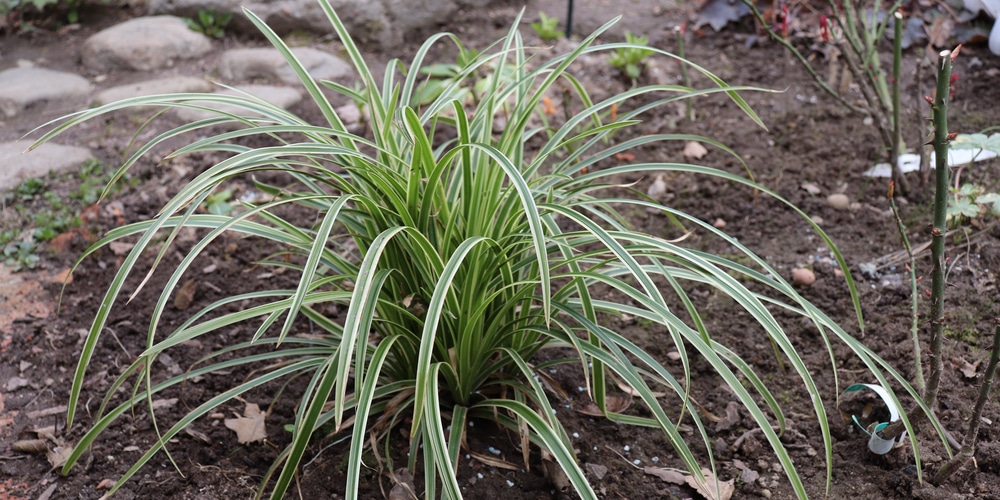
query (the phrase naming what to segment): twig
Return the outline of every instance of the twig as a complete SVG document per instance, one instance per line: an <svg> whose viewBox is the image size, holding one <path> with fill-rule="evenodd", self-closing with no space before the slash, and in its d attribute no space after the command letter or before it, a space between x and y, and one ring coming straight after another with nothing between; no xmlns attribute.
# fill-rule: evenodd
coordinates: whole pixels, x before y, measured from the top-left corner
<svg viewBox="0 0 1000 500"><path fill-rule="evenodd" d="M899 165L899 158L902 152L901 114L900 89L902 50L902 35L903 17L900 11L895 11L894 18L893 63L891 107L892 111L892 139L890 157L893 179L899 186L904 194L909 195L910 191L908 183Z"/></svg>
<svg viewBox="0 0 1000 500"><path fill-rule="evenodd" d="M828 85L815 71L804 56L790 43L775 32L771 28L764 19L762 15L751 0L742 0L744 4L748 7L755 18L771 38L783 46L794 55L818 85L829 95L835 99L842 105L853 112L861 114L867 114L864 110L850 103L842 96Z"/></svg>
<svg viewBox="0 0 1000 500"><path fill-rule="evenodd" d="M905 227L902 222L893 196L894 182L890 181L888 197L904 247L909 257L908 267L911 283L911 311L912 315L911 334L913 349L915 369L915 384L918 391L923 395L926 389L926 383L923 372L921 357L921 348L919 338L919 317L918 310L919 298L915 265L916 260L907 236Z"/></svg>
<svg viewBox="0 0 1000 500"><path fill-rule="evenodd" d="M973 411L970 416L969 423L960 452L940 468L933 478L935 483L940 484L947 480L954 472L962 467L975 455L977 438L981 422L982 411L991 393L998 363L1000 359L1000 318L995 318L994 321L996 325L993 337L993 343L989 360L980 389L980 393Z"/></svg>
<svg viewBox="0 0 1000 500"><path fill-rule="evenodd" d="M678 56L682 59L686 59L685 50L686 21L679 26L675 28L677 36L677 44ZM691 89L691 81L686 64L680 64L680 69L684 86ZM685 118L691 121L695 120L692 101L691 99L685 99Z"/></svg>

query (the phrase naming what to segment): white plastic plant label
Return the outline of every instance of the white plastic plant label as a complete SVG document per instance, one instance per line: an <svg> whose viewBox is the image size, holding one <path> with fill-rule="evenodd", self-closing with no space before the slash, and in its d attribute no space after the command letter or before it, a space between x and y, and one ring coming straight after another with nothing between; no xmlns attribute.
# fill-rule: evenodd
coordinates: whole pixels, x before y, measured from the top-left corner
<svg viewBox="0 0 1000 500"><path fill-rule="evenodd" d="M853 384L845 389L842 398L850 393L855 392L869 390L875 393L881 400L888 415L888 422L872 421L867 427L860 422L857 415L851 414L850 419L864 432L869 436L868 449L876 454L883 455L887 453L906 438L905 430L897 439L884 439L880 433L893 422L899 420L899 410L886 390L881 385L867 384Z"/></svg>

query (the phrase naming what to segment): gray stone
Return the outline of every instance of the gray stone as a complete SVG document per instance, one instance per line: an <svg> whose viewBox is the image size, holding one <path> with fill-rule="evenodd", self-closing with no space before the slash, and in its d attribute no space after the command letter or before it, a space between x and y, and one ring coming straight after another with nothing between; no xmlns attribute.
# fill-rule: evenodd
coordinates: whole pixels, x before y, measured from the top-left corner
<svg viewBox="0 0 1000 500"><path fill-rule="evenodd" d="M195 92L209 92L213 90L213 85L204 79L192 77L171 77L159 79L142 81L136 83L118 86L107 89L98 93L95 99L98 104L105 104L130 98L160 94Z"/></svg>
<svg viewBox="0 0 1000 500"><path fill-rule="evenodd" d="M298 91L289 88L260 85L246 85L238 89L264 100L284 109L292 106L301 100L301 96ZM193 109L179 108L175 112L180 119L189 122L221 116L213 112ZM201 104L217 110L242 116L253 116L253 113L245 109L234 106L206 102ZM239 92L229 89L225 89L216 93L224 95L244 95ZM238 126L235 122L232 126Z"/></svg>
<svg viewBox="0 0 1000 500"><path fill-rule="evenodd" d="M33 151L24 153L33 141L20 140L0 143L0 190L10 189L16 186L25 178L44 176L51 171L58 172L77 167L93 158L89 149L81 147L68 146L51 143L45 143Z"/></svg>
<svg viewBox="0 0 1000 500"><path fill-rule="evenodd" d="M316 0L285 0L275 1L257 0L150 0L148 5L150 13L195 17L200 9L209 10L221 13L234 13L233 19L227 29L257 34L258 30L252 25L243 13L242 7L246 8L262 19L277 33L282 34L297 30L303 30L323 34L333 33L332 27ZM331 4L342 18L352 35L362 41L381 43L388 33L388 20L381 0L332 0Z"/></svg>
<svg viewBox="0 0 1000 500"><path fill-rule="evenodd" d="M230 50L222 55L219 65L219 74L227 80L244 82L258 79L289 84L299 83L298 77L279 52L272 48L247 48ZM352 73L352 68L348 63L333 55L313 48L303 47L291 49L294 55L314 79L327 80L335 80L340 79Z"/></svg>
<svg viewBox="0 0 1000 500"><path fill-rule="evenodd" d="M474 7L484 5L486 0L330 0L331 5L341 19L353 39L361 44L373 44L388 48L399 44L407 33L415 30L434 26L454 13L460 5ZM234 30L257 32L256 28L244 17L240 6L245 6L268 24L271 29L280 34L298 30L304 30L322 34L333 33L333 28L316 0L249 1L245 0L149 0L149 12L157 14L169 14L193 17L202 9L235 14L230 26Z"/></svg>
<svg viewBox="0 0 1000 500"><path fill-rule="evenodd" d="M30 105L45 101L75 99L84 97L89 94L92 88L90 83L85 79L75 74L55 71L41 68L27 67L17 67L0 72L0 111L7 117L15 116Z"/></svg>
<svg viewBox="0 0 1000 500"><path fill-rule="evenodd" d="M92 36L83 45L82 56L84 65L95 71L106 71L114 69L127 69L145 71L173 66L177 60L197 58L208 52L212 45L210 39L204 35L190 30L182 19L171 16L154 16L136 18L106 29Z"/></svg>

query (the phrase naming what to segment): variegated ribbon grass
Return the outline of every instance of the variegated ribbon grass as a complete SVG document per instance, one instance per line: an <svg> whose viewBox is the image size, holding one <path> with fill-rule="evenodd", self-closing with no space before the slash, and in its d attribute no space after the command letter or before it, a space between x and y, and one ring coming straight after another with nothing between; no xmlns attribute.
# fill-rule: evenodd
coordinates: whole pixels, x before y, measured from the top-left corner
<svg viewBox="0 0 1000 500"><path fill-rule="evenodd" d="M356 70L360 88L314 80L279 37L250 11L246 14L287 60L326 122L318 126L250 95L178 94L135 98L70 115L39 139L40 143L85 120L132 106L212 110L212 105L235 105L245 112L223 113L160 133L125 160L115 180L167 139L202 134L169 157L195 152L220 152L229 155L181 188L155 218L114 229L84 255L121 238L138 239L108 288L85 343L71 388L68 423L73 425L88 368L111 310L129 278L140 279L140 257L166 237L152 261L154 270L183 228L198 228L203 235L174 269L150 316L145 351L113 384L90 431L81 439L63 470L67 472L100 434L129 408L192 377L240 367L255 368L247 379L201 404L165 431L112 489L116 490L181 430L232 399L291 376L304 382L290 438L259 490L277 499L287 493L321 426L352 435L345 484L348 498L357 498L366 443L388 446L391 428L410 418L409 467L422 459L425 498L459 498L458 461L469 419L491 419L521 438L526 457L531 444L549 452L582 498L596 498L542 384L535 380L532 358L544 347L573 348L585 375L588 394L611 421L660 428L691 475L704 481L700 462L678 428L688 418L711 458L711 440L689 395L693 357L708 363L739 400L772 447L798 497L807 496L802 480L779 437L785 426L784 413L761 376L735 351L720 342L685 287L691 283L709 286L734 299L787 360L809 394L822 437L829 485L833 446L821 393L795 346L771 311L779 308L807 318L821 334L836 377L833 342L843 342L887 389L893 383L917 395L895 370L801 296L763 260L733 238L687 214L642 198L617 198L616 176L675 171L714 176L778 197L750 179L709 167L672 163L621 164L602 169L597 164L631 148L662 141L699 140L736 155L716 140L683 134L639 135L632 131L645 115L671 102L719 93L731 100L754 123L763 125L738 92L757 89L729 86L702 67L655 48L658 56L676 58L712 84L703 90L674 85L642 85L596 103L569 69L579 57L639 46L632 44L593 44L615 21L604 25L569 53L541 62L523 44L515 22L505 38L473 57L433 101L419 107L424 61L434 44L450 41L465 50L453 35L438 34L422 45L408 68L394 60L379 84L328 1L319 0ZM211 303L164 337L159 322L175 286L214 240L228 232L266 240L297 258L263 263L294 268L300 277L295 288L239 294ZM754 264L746 265L630 229L620 207L649 208L724 240ZM250 320L255 327L245 342L218 351L183 375L160 381L152 369L156 356L182 343ZM284 173L288 185L256 184L275 199L230 216L206 215L198 210L207 197L235 178L262 171ZM682 379L609 324L608 317L622 312L650 321L681 354ZM537 117L546 92L558 85L570 90L582 107L557 127ZM631 388L649 414L644 417L614 413L606 405L611 374ZM367 112L366 134L349 132L326 95L330 90L353 101ZM860 322L860 304L844 259L821 229L799 212L832 249L844 272ZM665 388L684 401L680 408L666 408L654 393ZM289 219L284 207L293 204L316 213L309 220ZM111 407L115 392L135 376L132 397ZM347 311L339 324L322 314L328 304L341 304ZM251 148L238 142L249 136L269 137L274 145ZM297 336L305 319L323 332L322 336ZM470 81L491 74L470 104ZM607 122L612 106L626 110L636 97L645 101ZM220 133L213 126L235 122L239 129ZM253 305L233 312L230 307L247 300ZM615 297L594 291L610 287Z"/></svg>

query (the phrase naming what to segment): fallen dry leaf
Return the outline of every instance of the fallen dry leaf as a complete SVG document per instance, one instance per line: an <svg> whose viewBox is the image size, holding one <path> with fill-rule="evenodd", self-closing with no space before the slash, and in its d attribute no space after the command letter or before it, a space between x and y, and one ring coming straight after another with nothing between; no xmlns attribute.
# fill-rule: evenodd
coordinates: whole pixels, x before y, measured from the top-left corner
<svg viewBox="0 0 1000 500"><path fill-rule="evenodd" d="M727 402L726 412L726 416L716 424L715 431L719 432L731 429L732 427L741 421L738 409L740 405L734 401Z"/></svg>
<svg viewBox="0 0 1000 500"><path fill-rule="evenodd" d="M568 492L572 489L572 484L565 470L558 464L551 460L546 460L542 459L542 464L545 472L545 476L549 479L550 483L555 486L558 491L564 493Z"/></svg>
<svg viewBox="0 0 1000 500"><path fill-rule="evenodd" d="M190 436L194 438L204 442L211 445L211 439L204 433L191 428L192 427L188 426L184 428L184 432Z"/></svg>
<svg viewBox="0 0 1000 500"><path fill-rule="evenodd" d="M58 284L68 284L72 283L73 279L70 268L67 268L59 272L55 273L50 276L50 282Z"/></svg>
<svg viewBox="0 0 1000 500"><path fill-rule="evenodd" d="M952 363L966 378L973 379L977 377L977 369L980 362L970 363L964 359L959 357L960 358L953 358Z"/></svg>
<svg viewBox="0 0 1000 500"><path fill-rule="evenodd" d="M183 371L179 364L168 354L164 353L157 356L157 360L166 367L171 375L180 375Z"/></svg>
<svg viewBox="0 0 1000 500"><path fill-rule="evenodd" d="M38 438L42 439L46 439L51 441L59 445L63 444L55 434L56 430L55 426L49 426L45 427L37 428L31 430L31 432L35 433Z"/></svg>
<svg viewBox="0 0 1000 500"><path fill-rule="evenodd" d="M608 471L608 467L599 464L591 463L586 463L585 468L593 475L596 480L602 480Z"/></svg>
<svg viewBox="0 0 1000 500"><path fill-rule="evenodd" d="M614 413L620 413L629 407L632 401L632 397L628 395L623 396L613 395L608 395L606 398L606 407L609 412ZM594 402L589 402L576 410L579 413L590 416L601 417L605 415Z"/></svg>
<svg viewBox="0 0 1000 500"><path fill-rule="evenodd" d="M47 441L43 439L33 439L29 440L20 440L13 443L12 448L15 452L24 453L46 453L48 450Z"/></svg>
<svg viewBox="0 0 1000 500"><path fill-rule="evenodd" d="M36 500L49 500L56 489L61 483L57 482L53 482Z"/></svg>
<svg viewBox="0 0 1000 500"><path fill-rule="evenodd" d="M653 475L668 483L681 485L686 484L693 488L707 500L729 500L732 496L735 490L735 484L734 480L724 481L718 481L718 490L716 487L715 476L707 469L702 468L702 473L705 478L704 482L689 474L687 472L676 469L649 467L647 466L642 469L646 474Z"/></svg>
<svg viewBox="0 0 1000 500"><path fill-rule="evenodd" d="M119 241L114 241L108 244L108 246L114 255L119 256L125 255L126 253L130 252L135 245L134 243L123 242Z"/></svg>
<svg viewBox="0 0 1000 500"><path fill-rule="evenodd" d="M724 481L719 481L716 485L716 479L710 470L702 468L702 472L705 478L704 483L693 476L688 476L686 479L688 485L696 489L702 496L708 500L729 500L732 496L735 490L735 484L734 480Z"/></svg>
<svg viewBox="0 0 1000 500"><path fill-rule="evenodd" d="M706 24L710 25L716 33L731 21L735 22L739 21L742 17L750 13L750 8L741 2L732 2L724 0L706 0L698 9L698 19L695 25L696 29Z"/></svg>
<svg viewBox="0 0 1000 500"><path fill-rule="evenodd" d="M741 471L741 481L745 484L750 484L756 481L759 477L759 473L749 467L743 462L737 459L733 459L733 465Z"/></svg>
<svg viewBox="0 0 1000 500"><path fill-rule="evenodd" d="M237 434L238 442L241 444L263 441L267 436L265 426L265 421L266 415L260 411L259 405L252 403L247 403L244 412L244 416L225 420L224 425L228 428L234 430Z"/></svg>
<svg viewBox="0 0 1000 500"><path fill-rule="evenodd" d="M484 454L472 451L469 451L469 455L474 459L486 465L503 469L516 471L520 470L522 467L507 461Z"/></svg>
<svg viewBox="0 0 1000 500"><path fill-rule="evenodd" d="M10 378L5 385L7 392L13 392L25 386L29 385L29 381L25 379L20 377L15 376Z"/></svg>
<svg viewBox="0 0 1000 500"><path fill-rule="evenodd" d="M674 469L651 467L643 467L644 473L655 476L668 483L680 485L685 484L689 475L678 470Z"/></svg>
<svg viewBox="0 0 1000 500"><path fill-rule="evenodd" d="M815 184L810 182L801 184L801 188L811 195L818 195L822 192L820 188Z"/></svg>
<svg viewBox="0 0 1000 500"><path fill-rule="evenodd" d="M655 200L660 200L665 193L667 189L667 185L664 179L663 175L657 175L647 190L647 195L651 198Z"/></svg>
<svg viewBox="0 0 1000 500"><path fill-rule="evenodd" d="M618 379L616 382L617 387L624 392L624 393L633 397L641 397L641 394L635 389L623 381ZM666 396L666 392L659 392L651 391L652 395L657 398Z"/></svg>
<svg viewBox="0 0 1000 500"><path fill-rule="evenodd" d="M395 484L388 496L388 500L415 500L419 497L416 494L416 489L413 478L409 471L405 468L400 468L390 475L391 480Z"/></svg>
<svg viewBox="0 0 1000 500"><path fill-rule="evenodd" d="M936 18L926 30L931 45L938 48L941 48L946 46L954 28L954 22L949 15L941 15Z"/></svg>
<svg viewBox="0 0 1000 500"><path fill-rule="evenodd" d="M684 148L683 153L686 158L691 159L700 159L704 157L709 151L700 143L696 141L687 141Z"/></svg>
<svg viewBox="0 0 1000 500"><path fill-rule="evenodd" d="M166 399L160 399L152 401L152 409L156 410L173 407L177 402L179 398L170 398Z"/></svg>
<svg viewBox="0 0 1000 500"><path fill-rule="evenodd" d="M50 464L53 468L59 468L66 464L73 450L73 446L57 446L46 453L47 459Z"/></svg>
<svg viewBox="0 0 1000 500"><path fill-rule="evenodd" d="M193 279L187 279L178 290L174 302L175 309L182 311L188 309L191 305L193 303L197 287L197 282Z"/></svg>
<svg viewBox="0 0 1000 500"><path fill-rule="evenodd" d="M555 115L557 111L555 106L552 101L548 96L543 96L542 101L544 114L549 115Z"/></svg>

